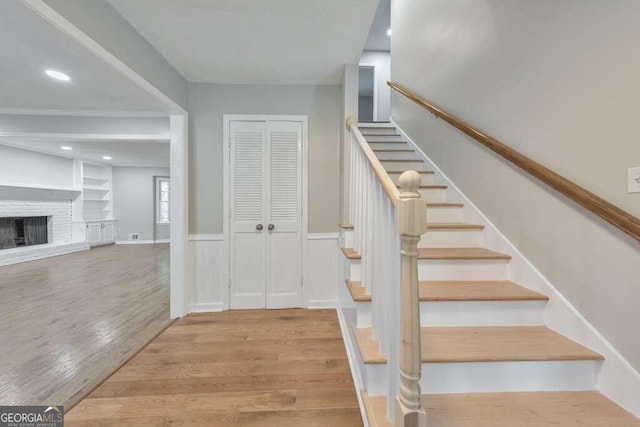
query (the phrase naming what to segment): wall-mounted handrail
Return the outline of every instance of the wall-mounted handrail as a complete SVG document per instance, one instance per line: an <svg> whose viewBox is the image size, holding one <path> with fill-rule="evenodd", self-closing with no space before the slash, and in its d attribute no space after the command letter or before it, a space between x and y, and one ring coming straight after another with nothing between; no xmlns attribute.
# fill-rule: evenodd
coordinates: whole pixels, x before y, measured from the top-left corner
<svg viewBox="0 0 640 427"><path fill-rule="evenodd" d="M473 139L525 171L536 178L632 237L640 242L640 219L634 216L546 167L491 137L474 128L460 119L446 112L432 103L404 88L396 83L389 81L388 85L394 90L448 123Z"/></svg>
<svg viewBox="0 0 640 427"><path fill-rule="evenodd" d="M364 154L371 166L382 187L392 204L395 205L399 199L399 191L371 148L362 134L357 127L357 120L353 117L349 117L346 122L346 127L348 131L352 132L359 144Z"/></svg>

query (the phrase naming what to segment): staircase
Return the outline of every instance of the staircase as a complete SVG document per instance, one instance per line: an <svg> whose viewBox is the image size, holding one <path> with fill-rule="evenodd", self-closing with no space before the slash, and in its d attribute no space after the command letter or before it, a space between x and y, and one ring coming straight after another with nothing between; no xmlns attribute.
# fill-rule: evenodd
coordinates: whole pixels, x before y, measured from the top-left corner
<svg viewBox="0 0 640 427"><path fill-rule="evenodd" d="M419 313L420 368L414 380L419 381L422 406L413 410L425 412L428 426L481 426L547 425L640 426L640 421L596 391L597 377L603 361L601 355L546 327L544 315L549 298L510 280L511 256L484 248L484 224L465 221L469 213L464 204L450 199L450 192L434 171L428 170L419 155L403 138L392 124L368 124L352 128L351 223L342 225L345 283L341 309L355 347L355 364L363 389L360 393L370 426L410 425L403 421L391 422L398 410L392 401L398 393L398 365L402 371L406 340L398 341L401 310L411 310L400 303L396 276L399 266L382 268L381 263L395 264L397 242L388 234L393 225L386 212L391 209L372 172L365 171L367 148L357 146L364 141L398 189L401 173L411 169L420 173L419 195L426 201L427 228L417 247L417 306ZM418 417L415 425L423 425L424 419ZM384 213L373 215L377 209Z"/></svg>

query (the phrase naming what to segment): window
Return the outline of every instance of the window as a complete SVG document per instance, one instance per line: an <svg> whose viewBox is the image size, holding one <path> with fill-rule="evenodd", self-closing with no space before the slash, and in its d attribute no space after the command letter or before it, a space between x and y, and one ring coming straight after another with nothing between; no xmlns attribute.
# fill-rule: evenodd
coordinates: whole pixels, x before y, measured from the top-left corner
<svg viewBox="0 0 640 427"><path fill-rule="evenodd" d="M166 177L156 177L156 222L159 224L170 224L170 179Z"/></svg>

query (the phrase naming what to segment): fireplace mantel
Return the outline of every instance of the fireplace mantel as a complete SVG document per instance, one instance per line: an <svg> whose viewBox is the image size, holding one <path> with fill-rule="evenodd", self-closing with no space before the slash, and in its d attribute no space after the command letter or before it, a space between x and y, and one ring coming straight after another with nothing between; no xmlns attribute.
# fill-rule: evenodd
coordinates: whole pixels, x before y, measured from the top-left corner
<svg viewBox="0 0 640 427"><path fill-rule="evenodd" d="M28 190L47 191L58 193L70 193L78 196L81 192L81 190L71 187L66 187L44 186L15 183L0 181L0 188Z"/></svg>

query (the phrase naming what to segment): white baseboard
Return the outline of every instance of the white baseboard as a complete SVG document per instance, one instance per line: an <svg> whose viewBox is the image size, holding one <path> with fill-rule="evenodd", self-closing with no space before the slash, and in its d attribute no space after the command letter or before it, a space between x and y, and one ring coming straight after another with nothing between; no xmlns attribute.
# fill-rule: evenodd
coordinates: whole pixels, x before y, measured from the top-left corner
<svg viewBox="0 0 640 427"><path fill-rule="evenodd" d="M217 302L215 303L196 303L192 304L190 312L195 313L218 312L223 311L225 305L221 302Z"/></svg>
<svg viewBox="0 0 640 427"><path fill-rule="evenodd" d="M404 138L429 165L433 167L439 177L444 180L457 197L485 226L487 248L506 253L512 256L512 279L520 285L547 295L550 299L545 312L545 322L548 327L589 348L603 355L605 359L597 379L597 389L607 397L635 415L640 417L640 374L631 365L597 330L516 247L464 194L404 131L393 120L392 122Z"/></svg>
<svg viewBox="0 0 640 427"><path fill-rule="evenodd" d="M120 241L115 241L115 244L120 245L126 245L147 244L155 244L166 243L170 243L170 239L164 239L160 240L136 240L128 241L130 240Z"/></svg>
<svg viewBox="0 0 640 427"><path fill-rule="evenodd" d="M349 327L340 307L336 309L346 351L354 385L364 427L369 427L368 421L364 404L362 400L361 391L366 389L362 379L359 367L356 365L359 357L358 350L356 349L356 345L351 338L349 331Z"/></svg>
<svg viewBox="0 0 640 427"><path fill-rule="evenodd" d="M190 241L224 241L224 235L222 234L189 234L187 240Z"/></svg>
<svg viewBox="0 0 640 427"><path fill-rule="evenodd" d="M332 300L309 300L307 304L307 308L312 309L334 309L338 306L338 302L336 298Z"/></svg>

